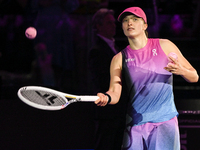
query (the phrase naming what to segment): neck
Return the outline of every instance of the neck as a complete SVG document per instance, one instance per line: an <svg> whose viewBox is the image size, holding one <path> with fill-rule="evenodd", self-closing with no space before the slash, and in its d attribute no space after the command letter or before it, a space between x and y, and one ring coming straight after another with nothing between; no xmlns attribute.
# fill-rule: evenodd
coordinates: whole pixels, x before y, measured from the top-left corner
<svg viewBox="0 0 200 150"><path fill-rule="evenodd" d="M131 49L136 50L140 49L146 46L148 39L146 36L146 35L141 37L135 38L128 38L129 44Z"/></svg>

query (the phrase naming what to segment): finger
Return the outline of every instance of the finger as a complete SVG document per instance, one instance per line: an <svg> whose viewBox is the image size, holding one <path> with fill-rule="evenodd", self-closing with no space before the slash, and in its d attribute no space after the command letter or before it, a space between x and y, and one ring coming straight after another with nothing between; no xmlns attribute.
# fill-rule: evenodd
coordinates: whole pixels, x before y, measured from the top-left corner
<svg viewBox="0 0 200 150"><path fill-rule="evenodd" d="M99 102L101 103L97 104L97 106L105 106L107 104L103 102Z"/></svg>
<svg viewBox="0 0 200 150"><path fill-rule="evenodd" d="M101 100L100 106L105 106L107 103L107 96L103 95L102 98L102 102Z"/></svg>
<svg viewBox="0 0 200 150"><path fill-rule="evenodd" d="M172 63L176 64L178 61L179 60L175 58L170 56L169 58L173 61L170 63Z"/></svg>
<svg viewBox="0 0 200 150"><path fill-rule="evenodd" d="M174 70L170 70L171 73L174 73Z"/></svg>
<svg viewBox="0 0 200 150"><path fill-rule="evenodd" d="M174 72L176 69L169 67L164 67L165 70L169 72L174 73Z"/></svg>
<svg viewBox="0 0 200 150"><path fill-rule="evenodd" d="M171 69L170 72L174 74L177 73L177 69Z"/></svg>
<svg viewBox="0 0 200 150"><path fill-rule="evenodd" d="M97 99L95 102L95 104L98 104L100 101L100 99Z"/></svg>
<svg viewBox="0 0 200 150"><path fill-rule="evenodd" d="M108 99L109 98L105 95L103 95L102 98L103 98L101 102L101 106L103 106L107 105Z"/></svg>
<svg viewBox="0 0 200 150"><path fill-rule="evenodd" d="M95 101L95 103L97 106L101 106L102 104L101 99L99 99Z"/></svg>
<svg viewBox="0 0 200 150"><path fill-rule="evenodd" d="M96 102L97 106L103 106L104 104L103 99L100 99L100 100Z"/></svg>
<svg viewBox="0 0 200 150"><path fill-rule="evenodd" d="M106 95L102 93L99 93L96 95L100 98L94 102L96 103L94 104L97 104L97 106L103 106L107 105L108 101L108 96L106 96Z"/></svg>
<svg viewBox="0 0 200 150"><path fill-rule="evenodd" d="M171 62L167 64L167 67L173 67L174 65L174 63L171 63Z"/></svg>

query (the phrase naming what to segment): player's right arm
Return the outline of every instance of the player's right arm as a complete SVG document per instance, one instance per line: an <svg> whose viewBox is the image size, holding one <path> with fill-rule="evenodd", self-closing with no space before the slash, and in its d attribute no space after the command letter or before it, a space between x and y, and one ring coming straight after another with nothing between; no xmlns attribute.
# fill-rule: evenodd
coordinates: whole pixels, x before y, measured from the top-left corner
<svg viewBox="0 0 200 150"><path fill-rule="evenodd" d="M110 85L109 89L106 93L110 95L111 99L111 102L108 104L114 104L118 103L119 100L121 95L122 85L121 75L122 67L122 56L121 52L114 56L111 62L110 69ZM108 102L108 96L102 93L98 93L97 96L101 97L97 100L94 102L99 106L105 106Z"/></svg>

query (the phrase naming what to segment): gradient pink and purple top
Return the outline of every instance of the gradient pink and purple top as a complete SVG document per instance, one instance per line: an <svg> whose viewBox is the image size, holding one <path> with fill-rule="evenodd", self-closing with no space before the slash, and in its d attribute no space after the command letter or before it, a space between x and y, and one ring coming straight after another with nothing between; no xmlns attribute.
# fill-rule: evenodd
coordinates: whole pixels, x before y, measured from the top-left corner
<svg viewBox="0 0 200 150"><path fill-rule="evenodd" d="M178 114L174 102L173 88L172 86L173 82L173 78L172 74L164 69L168 64L168 60L166 55L163 51L161 47L158 39L148 39L147 45L143 48L138 50L133 50L128 46L122 51L123 59L123 70L122 72L125 76L125 81L127 86L128 92L130 98L128 107L127 112L127 125L130 126L140 125L149 122L161 122L169 120Z"/></svg>

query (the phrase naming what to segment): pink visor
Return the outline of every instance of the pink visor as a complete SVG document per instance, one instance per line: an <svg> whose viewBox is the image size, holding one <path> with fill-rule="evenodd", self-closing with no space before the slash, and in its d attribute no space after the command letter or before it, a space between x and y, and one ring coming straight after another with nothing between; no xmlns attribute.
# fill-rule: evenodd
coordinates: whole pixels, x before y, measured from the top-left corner
<svg viewBox="0 0 200 150"><path fill-rule="evenodd" d="M141 18L144 18L142 19L146 22L144 23L147 23L147 20L146 15L143 10L139 7L130 7L126 9L118 16L118 21L121 22L122 20L126 15L126 13L131 13Z"/></svg>

